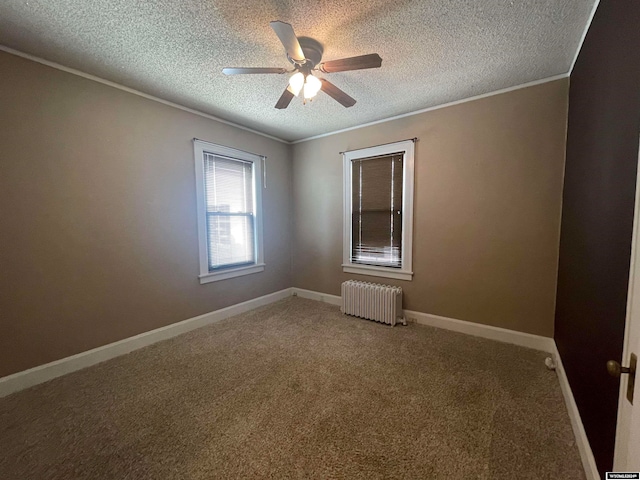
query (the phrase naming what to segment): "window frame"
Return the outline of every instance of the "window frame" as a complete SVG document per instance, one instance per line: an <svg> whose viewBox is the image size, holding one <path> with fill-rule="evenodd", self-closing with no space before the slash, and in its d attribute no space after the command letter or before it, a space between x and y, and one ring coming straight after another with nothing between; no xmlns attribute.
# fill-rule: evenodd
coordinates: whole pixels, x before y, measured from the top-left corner
<svg viewBox="0 0 640 480"><path fill-rule="evenodd" d="M264 157L221 145L195 139L193 140L196 181L196 203L198 234L199 258L199 282L203 284L261 272L265 270L263 239L262 190L263 161ZM236 267L221 268L214 271L209 271L209 255L207 237L207 220L204 154L206 153L251 163L255 222L254 233L255 263L246 264Z"/></svg>
<svg viewBox="0 0 640 480"><path fill-rule="evenodd" d="M415 147L413 139L388 144L344 152L343 159L343 272L411 281L413 276L412 263L413 213L414 181L414 159ZM352 161L397 153L403 153L403 168L402 227L402 263L400 268L395 267L366 265L351 262L352 240L352 216L353 212L352 199Z"/></svg>

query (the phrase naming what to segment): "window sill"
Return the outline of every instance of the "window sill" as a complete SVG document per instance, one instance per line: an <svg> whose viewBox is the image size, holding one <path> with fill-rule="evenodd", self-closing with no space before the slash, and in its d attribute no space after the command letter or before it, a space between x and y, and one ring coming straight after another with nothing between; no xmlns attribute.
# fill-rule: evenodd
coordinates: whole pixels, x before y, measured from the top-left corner
<svg viewBox="0 0 640 480"><path fill-rule="evenodd" d="M348 273L390 278L410 281L412 280L413 272L406 271L382 267L350 264L342 264L343 272Z"/></svg>
<svg viewBox="0 0 640 480"><path fill-rule="evenodd" d="M218 281L232 278L260 272L264 271L265 267L265 263L223 270L219 272L210 272L199 276L200 284L203 284Z"/></svg>

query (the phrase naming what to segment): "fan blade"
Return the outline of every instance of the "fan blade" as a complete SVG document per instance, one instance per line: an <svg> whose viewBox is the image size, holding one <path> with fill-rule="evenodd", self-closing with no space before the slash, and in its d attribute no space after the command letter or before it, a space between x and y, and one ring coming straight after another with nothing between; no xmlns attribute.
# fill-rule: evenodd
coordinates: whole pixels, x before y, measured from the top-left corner
<svg viewBox="0 0 640 480"><path fill-rule="evenodd" d="M271 68L267 67L245 68L241 68L227 67L222 70L225 75L251 74L282 74L288 71L284 68Z"/></svg>
<svg viewBox="0 0 640 480"><path fill-rule="evenodd" d="M291 25L280 21L273 21L269 23L282 43L289 57L297 63L304 63L306 60L298 39Z"/></svg>
<svg viewBox="0 0 640 480"><path fill-rule="evenodd" d="M277 102L275 106L276 109L286 109L295 95L293 93L290 89L289 85L283 93Z"/></svg>
<svg viewBox="0 0 640 480"><path fill-rule="evenodd" d="M324 62L319 64L318 69L325 73L330 73L362 69L375 68L379 68L382 62L382 58L377 53L359 56Z"/></svg>
<svg viewBox="0 0 640 480"><path fill-rule="evenodd" d="M343 91L328 81L324 79L320 79L322 84L321 89L323 91L347 108L353 106L357 101L351 97Z"/></svg>

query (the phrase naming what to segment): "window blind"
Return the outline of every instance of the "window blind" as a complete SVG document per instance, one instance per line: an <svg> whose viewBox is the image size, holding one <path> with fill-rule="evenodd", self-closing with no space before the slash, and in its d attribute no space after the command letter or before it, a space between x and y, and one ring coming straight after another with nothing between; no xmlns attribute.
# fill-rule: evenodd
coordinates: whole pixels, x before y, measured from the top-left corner
<svg viewBox="0 0 640 480"><path fill-rule="evenodd" d="M403 153L352 160L352 228L351 261L355 263L401 268L402 264L402 229L403 169Z"/></svg>
<svg viewBox="0 0 640 480"><path fill-rule="evenodd" d="M254 211L252 163L211 154L204 152L205 190L206 194L207 242L210 271L229 267L255 263L255 220Z"/></svg>

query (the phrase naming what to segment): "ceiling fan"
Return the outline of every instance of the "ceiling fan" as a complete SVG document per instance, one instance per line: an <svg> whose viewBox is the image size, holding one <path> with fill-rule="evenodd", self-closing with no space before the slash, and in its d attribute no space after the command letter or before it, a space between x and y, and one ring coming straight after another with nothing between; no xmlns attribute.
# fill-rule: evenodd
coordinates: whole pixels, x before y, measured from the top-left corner
<svg viewBox="0 0 640 480"><path fill-rule="evenodd" d="M223 73L227 75L248 74L274 74L295 73L290 77L289 84L277 102L274 108L281 109L287 108L294 96L298 96L302 90L305 102L315 96L320 90L326 93L345 107L352 107L357 101L327 80L315 76L313 72L331 73L362 69L377 68L381 67L382 59L377 53L324 62L321 63L323 48L320 43L310 37L297 37L291 25L280 21L271 21L270 25L284 46L288 59L293 65L293 69L262 67L250 68L224 68Z"/></svg>

